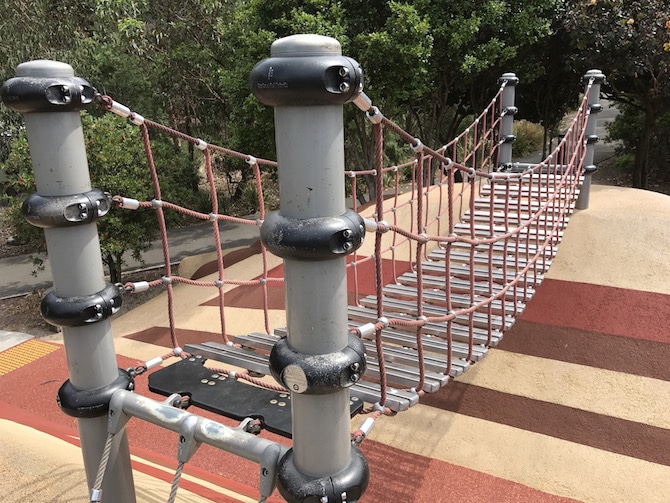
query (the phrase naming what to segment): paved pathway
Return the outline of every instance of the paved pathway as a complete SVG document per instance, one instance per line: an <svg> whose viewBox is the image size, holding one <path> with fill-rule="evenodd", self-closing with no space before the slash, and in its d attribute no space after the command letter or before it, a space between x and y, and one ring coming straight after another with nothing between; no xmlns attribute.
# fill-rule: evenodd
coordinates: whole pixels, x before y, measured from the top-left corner
<svg viewBox="0 0 670 503"><path fill-rule="evenodd" d="M0 259L0 298L15 296L50 287L52 283L50 266L47 259L44 271L36 271L30 255L22 255ZM169 231L169 238L171 257L172 262L179 262L185 257L214 251L215 247L210 224L206 223L193 226L180 228ZM245 225L227 222L220 222L219 226L222 244L222 250L242 246L247 246L259 239L259 228L255 225ZM152 267L162 265L163 259L162 248L159 240L154 242L151 247L144 255L144 265L135 261L128 254L125 269L129 271L144 267Z"/></svg>

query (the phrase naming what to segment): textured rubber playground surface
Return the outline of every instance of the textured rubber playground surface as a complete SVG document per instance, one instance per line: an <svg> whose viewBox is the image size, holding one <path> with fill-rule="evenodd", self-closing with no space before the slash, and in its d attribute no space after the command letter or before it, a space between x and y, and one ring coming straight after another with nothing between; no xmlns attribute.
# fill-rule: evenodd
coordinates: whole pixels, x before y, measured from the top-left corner
<svg viewBox="0 0 670 503"><path fill-rule="evenodd" d="M381 418L362 448L371 465L371 483L362 501L503 502L670 502L670 197L631 189L593 186L589 210L575 212L546 278L516 324L484 359L436 394L424 396L420 404L394 417ZM0 354L0 464L2 501L85 501L86 493L75 420L59 413L54 394L67 376L64 351L57 343L31 340ZM257 501L258 466L204 446L187 465L177 501ZM132 419L128 427L140 502L166 501L176 461L177 435ZM169 344L164 298L158 297L113 322L120 368L164 353ZM189 294L180 297L176 315L181 343L217 340L218 309L209 302L216 292L177 285ZM234 334L263 329L254 295L240 288L225 295L233 315L227 330ZM228 277L250 278L260 259L257 254L239 252L227 269ZM270 326L281 326L283 294L273 292ZM138 392L149 395L146 377L139 377ZM262 433L278 441L288 442L271 434Z"/></svg>

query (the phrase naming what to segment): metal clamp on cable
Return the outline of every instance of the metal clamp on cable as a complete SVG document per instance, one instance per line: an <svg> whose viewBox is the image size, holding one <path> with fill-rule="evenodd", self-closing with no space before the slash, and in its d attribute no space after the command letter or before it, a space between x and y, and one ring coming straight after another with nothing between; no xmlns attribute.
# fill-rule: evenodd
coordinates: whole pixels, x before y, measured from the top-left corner
<svg viewBox="0 0 670 503"><path fill-rule="evenodd" d="M261 228L261 239L264 245L274 254L282 258L288 258L308 260L323 260L335 258L352 253L362 245L365 235L365 223L362 217L352 210L347 210L344 214L337 216L306 219L289 219L284 217L278 212L273 212L267 215Z"/></svg>
<svg viewBox="0 0 670 503"><path fill-rule="evenodd" d="M313 355L296 352L290 347L287 338L282 338L275 343L269 357L269 364L272 375L289 390L296 393L310 395L319 395L331 393L351 386L359 380L366 370L365 345L355 336L350 333L348 345L338 352Z"/></svg>
<svg viewBox="0 0 670 503"><path fill-rule="evenodd" d="M295 465L293 449L289 450L281 459L278 467L277 484L279 491L288 503L310 503L314 502L347 503L357 502L362 496L369 482L369 466L364 456L356 447L352 446L350 463L345 469L338 473L324 477L316 478L305 475L298 470Z"/></svg>
<svg viewBox="0 0 670 503"><path fill-rule="evenodd" d="M95 90L86 80L76 77L16 77L6 81L0 90L3 102L10 108L19 113L69 111L76 111L86 109L95 99Z"/></svg>
<svg viewBox="0 0 670 503"><path fill-rule="evenodd" d="M45 321L55 326L62 327L82 326L103 320L115 314L122 306L122 287L109 283L99 292L88 296L66 297L58 297L53 290L49 291L41 303L41 313Z"/></svg>
<svg viewBox="0 0 670 503"><path fill-rule="evenodd" d="M111 207L112 200L110 194L98 189L93 189L85 193L65 196L44 196L34 193L25 200L22 206L22 212L27 221L37 227L45 228L66 227L91 223L107 214Z"/></svg>
<svg viewBox="0 0 670 503"><path fill-rule="evenodd" d="M516 136L514 135L505 135L501 137L500 143L505 144L513 143L516 139Z"/></svg>
<svg viewBox="0 0 670 503"><path fill-rule="evenodd" d="M131 391L134 389L134 380L128 371L122 369L118 369L119 376L110 384L102 387L85 390L76 389L68 379L60 388L57 395L57 402L62 411L69 416L79 418L91 418L105 416L108 412L111 399L114 392L120 389Z"/></svg>

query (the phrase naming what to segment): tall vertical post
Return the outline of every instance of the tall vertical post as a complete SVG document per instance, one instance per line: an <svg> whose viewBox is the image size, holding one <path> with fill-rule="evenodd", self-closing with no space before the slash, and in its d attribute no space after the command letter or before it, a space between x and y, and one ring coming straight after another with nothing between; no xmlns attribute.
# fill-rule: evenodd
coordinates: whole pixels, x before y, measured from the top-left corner
<svg viewBox="0 0 670 503"><path fill-rule="evenodd" d="M74 76L73 68L61 62L40 60L20 64L16 70L16 77L4 83L1 93L4 104L24 115L37 192L27 199L23 207L24 214L30 222L44 229L53 278L53 290L45 296L42 305L42 314L48 322L61 327L70 379L59 390L58 400L62 410L77 419L85 468L89 487L93 486L107 436L107 412L112 391L119 388L132 389L132 377L117 367L109 316L117 311L121 303L121 294L117 287L105 283L99 243L95 220L105 214L110 206L108 196L101 191L91 189L80 111L93 102L94 91L87 82ZM124 430L115 436L104 484L101 491L93 491L92 500L100 502L103 492L105 502L135 502L135 497L127 438Z"/></svg>
<svg viewBox="0 0 670 503"><path fill-rule="evenodd" d="M501 107L503 115L501 119L500 134L500 145L498 165L503 166L509 165L512 161L512 153L513 143L516 139L513 133L513 127L514 115L518 112L515 103L515 88L519 81L518 77L513 73L504 73L499 80L499 83L507 82L502 92L501 101Z"/></svg>
<svg viewBox="0 0 670 503"><path fill-rule="evenodd" d="M600 140L596 133L597 121L597 115L602 109L600 102L600 91L601 85L605 80L605 75L599 70L589 70L582 79L585 85L585 92L588 92L588 106L590 112L586 127L585 135L586 149L583 168L584 180L575 207L578 209L587 209L589 205L591 178L597 169L594 163L595 144ZM593 80L590 91L588 88L592 78Z"/></svg>
<svg viewBox="0 0 670 503"><path fill-rule="evenodd" d="M367 486L369 474L366 459L351 443L350 430L349 387L361 377L365 369L364 348L361 341L348 332L346 257L361 245L366 230L360 215L345 209L343 104L353 101L362 91L362 73L358 63L342 55L338 40L316 35L295 35L275 41L271 48L271 57L258 63L251 73L251 89L261 102L274 106L276 143L280 191L280 211L268 215L261 229L261 238L270 251L284 259L288 337L277 342L270 355L270 368L276 379L291 391L293 446L280 462L277 486L288 502L316 501L327 502L357 501Z"/></svg>

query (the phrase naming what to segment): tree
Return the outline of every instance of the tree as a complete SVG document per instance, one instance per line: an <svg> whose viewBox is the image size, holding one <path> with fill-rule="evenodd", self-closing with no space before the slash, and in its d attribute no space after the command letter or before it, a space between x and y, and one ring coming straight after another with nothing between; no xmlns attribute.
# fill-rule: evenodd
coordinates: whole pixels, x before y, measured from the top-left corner
<svg viewBox="0 0 670 503"><path fill-rule="evenodd" d="M56 2L48 0L8 0L0 11L0 62L0 82L13 77L15 68L18 64L33 59L56 59L67 60L74 65L79 61L77 48L81 37L89 33L92 26L90 15L90 0L77 1L67 0ZM12 141L21 132L22 124L20 116L0 106L0 163L6 159L9 154Z"/></svg>
<svg viewBox="0 0 670 503"><path fill-rule="evenodd" d="M111 193L140 200L151 200L154 196L141 138L136 127L111 114L98 118L84 113L83 120L86 147L92 186ZM97 222L103 262L107 266L111 281L115 283L120 281L126 253L130 252L135 260L141 260L142 254L158 234L155 215L147 211L113 210ZM198 184L195 166L186 152L163 139L155 138L152 143L154 158L159 174L163 199L190 206L194 204L195 196L193 186ZM12 205L11 218L16 234L34 243L38 249L44 250L43 231L29 225L21 216L20 207L24 198L35 190L34 179L26 137L23 133L14 143L5 167L9 178L7 185ZM183 217L174 212L166 212L169 226L183 222Z"/></svg>
<svg viewBox="0 0 670 503"><path fill-rule="evenodd" d="M591 0L586 3L574 3L567 19L567 25L579 50L579 62L592 68L597 67L607 75L609 85L606 91L610 98L639 111L640 117L640 127L634 133L633 187L648 188L649 179L649 156L651 143L659 123L659 118L670 111L670 6L666 0Z"/></svg>

